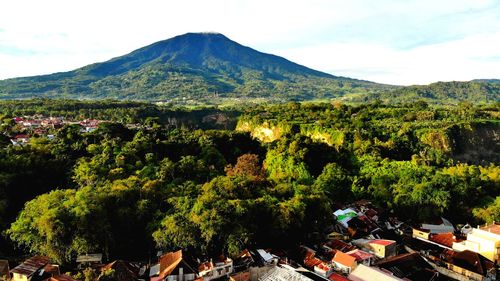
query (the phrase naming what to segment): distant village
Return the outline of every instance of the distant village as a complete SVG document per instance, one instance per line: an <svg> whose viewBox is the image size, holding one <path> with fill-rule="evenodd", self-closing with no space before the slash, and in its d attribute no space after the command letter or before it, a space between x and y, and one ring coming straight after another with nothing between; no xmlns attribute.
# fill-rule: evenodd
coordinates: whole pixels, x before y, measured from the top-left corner
<svg viewBox="0 0 500 281"><path fill-rule="evenodd" d="M495 223L473 227L469 225L454 225L444 217L436 221L415 225L410 225L374 206L368 201L360 201L341 208L334 212L336 223L326 229L322 243L305 244L291 250L275 249L246 249L233 259L224 256L214 257L197 257L181 250L165 253L159 251L152 262L133 262L121 260L104 261L102 254L97 253L78 256L74 262L75 269L64 274L57 264L53 264L48 257L34 256L17 265L5 260L0 260L0 280L18 281L23 280L42 281L67 281L76 280L70 274L88 267L101 275L94 280L121 280L125 281L142 280L196 281L222 280L245 281L312 280L392 281L401 280L423 281L444 280L472 280L483 281L496 280L496 276L500 254L500 224ZM108 271L113 271L114 279L106 279Z"/></svg>
<svg viewBox="0 0 500 281"><path fill-rule="evenodd" d="M58 129L66 125L76 125L80 126L80 132L87 133L96 130L101 123L110 122L105 120L91 119L76 120L63 117L49 117L41 115L34 115L32 116L24 116L14 117L13 120L17 128L20 133L12 136L10 139L13 145L22 145L26 144L34 137L45 137L51 140L55 138L54 132ZM126 124L124 125L131 129L140 127L142 125L136 124Z"/></svg>

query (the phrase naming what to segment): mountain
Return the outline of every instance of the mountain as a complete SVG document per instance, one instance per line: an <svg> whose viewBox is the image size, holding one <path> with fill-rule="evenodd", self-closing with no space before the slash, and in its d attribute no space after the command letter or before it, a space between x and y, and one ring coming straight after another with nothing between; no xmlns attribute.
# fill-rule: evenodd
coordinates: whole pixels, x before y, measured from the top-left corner
<svg viewBox="0 0 500 281"><path fill-rule="evenodd" d="M92 64L72 71L31 77L16 78L0 81L0 98L60 97L71 98L105 98L162 101L195 101L209 103L221 98L229 97L243 99L260 98L279 101L316 99L338 97L347 94L359 94L376 93L393 87L370 82L335 76L314 70L292 62L278 56L263 53L241 45L220 34L214 33L188 33L170 39L158 42L134 51L126 55L101 63Z"/></svg>

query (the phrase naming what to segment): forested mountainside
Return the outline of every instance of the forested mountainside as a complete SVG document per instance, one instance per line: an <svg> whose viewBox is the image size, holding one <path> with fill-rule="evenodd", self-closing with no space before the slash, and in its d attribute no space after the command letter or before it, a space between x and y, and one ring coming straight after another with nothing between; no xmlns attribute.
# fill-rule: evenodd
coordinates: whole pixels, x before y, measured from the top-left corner
<svg viewBox="0 0 500 281"><path fill-rule="evenodd" d="M262 53L234 42L221 34L211 33L189 33L158 42L105 62L92 64L72 71L38 76L11 79L0 81L0 98L5 99L39 97L63 98L100 99L110 98L116 99L159 101L172 101L180 103L192 103L203 104L220 103L220 98L235 98L243 100L262 98L271 101L306 100L338 97L348 93L369 93L392 88L391 86L342 77L338 77L302 66L275 55Z"/></svg>

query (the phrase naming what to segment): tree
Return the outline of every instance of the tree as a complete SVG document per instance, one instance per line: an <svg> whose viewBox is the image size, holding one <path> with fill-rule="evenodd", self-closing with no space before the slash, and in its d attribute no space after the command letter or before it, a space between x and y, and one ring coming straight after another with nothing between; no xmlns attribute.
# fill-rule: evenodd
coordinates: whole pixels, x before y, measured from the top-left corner
<svg viewBox="0 0 500 281"><path fill-rule="evenodd" d="M254 154L244 154L238 157L236 165L234 167L230 165L226 166L225 170L227 175L233 177L240 176L245 177L251 180L261 180L265 179L265 173L260 163L258 155Z"/></svg>

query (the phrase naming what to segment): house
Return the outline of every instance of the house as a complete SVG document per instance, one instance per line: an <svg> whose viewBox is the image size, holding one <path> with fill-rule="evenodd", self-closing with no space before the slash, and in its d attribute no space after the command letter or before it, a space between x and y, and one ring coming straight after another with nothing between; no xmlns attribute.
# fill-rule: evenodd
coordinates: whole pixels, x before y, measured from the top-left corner
<svg viewBox="0 0 500 281"><path fill-rule="evenodd" d="M13 145L22 145L28 143L30 139L30 135L24 134L19 134L10 139Z"/></svg>
<svg viewBox="0 0 500 281"><path fill-rule="evenodd" d="M407 253L388 258L377 263L377 266L381 268L391 272L395 276L402 278L406 278L411 280L428 281L436 280L439 274L439 273L432 268L418 253Z"/></svg>
<svg viewBox="0 0 500 281"><path fill-rule="evenodd" d="M195 270L184 260L182 250L175 252L171 252L161 256L159 263L151 268L150 273L151 281L165 280L172 281L191 281L196 279L197 275Z"/></svg>
<svg viewBox="0 0 500 281"><path fill-rule="evenodd" d="M244 249L239 255L239 256L234 259L233 264L233 271L237 272L238 271L244 270L249 268L254 262L252 255L248 249Z"/></svg>
<svg viewBox="0 0 500 281"><path fill-rule="evenodd" d="M43 274L45 266L49 264L49 258L44 256L35 256L26 260L21 264L12 269L10 272L12 275L12 281L28 281L33 279L36 275L37 277Z"/></svg>
<svg viewBox="0 0 500 281"><path fill-rule="evenodd" d="M64 275L57 275L44 280L42 281L77 281L77 280L72 278L71 276L63 274Z"/></svg>
<svg viewBox="0 0 500 281"><path fill-rule="evenodd" d="M353 217L347 224L348 226L347 231L352 238L355 239L363 237L367 235L371 232L372 228L360 217Z"/></svg>
<svg viewBox="0 0 500 281"><path fill-rule="evenodd" d="M346 228L348 227L348 224L347 223L353 218L358 216L357 212L354 210L350 208L348 208L343 210L341 209L340 209L334 212L334 214L336 218L337 221Z"/></svg>
<svg viewBox="0 0 500 281"><path fill-rule="evenodd" d="M453 250L458 251L463 251L467 250L472 251L478 253L487 258L491 261L495 262L499 262L500 256L500 225L495 223L491 224L487 224L483 226L472 229L467 235L467 240L460 242L454 242L452 245Z"/></svg>
<svg viewBox="0 0 500 281"><path fill-rule="evenodd" d="M101 276L96 280L104 279L105 271L114 270L113 277L121 281L135 281L139 279L139 273L140 269L138 265L134 264L121 260L117 260L113 262L108 264L107 264L101 268Z"/></svg>
<svg viewBox="0 0 500 281"><path fill-rule="evenodd" d="M374 253L377 257L384 258L395 256L397 253L397 246L396 241L392 240L380 239L376 239L374 240L370 240L368 244L370 251Z"/></svg>
<svg viewBox="0 0 500 281"><path fill-rule="evenodd" d="M358 265L359 264L363 264L367 266L369 266L373 263L375 258L374 255L364 251L357 249L345 253L355 258Z"/></svg>
<svg viewBox="0 0 500 281"><path fill-rule="evenodd" d="M7 260L0 260L0 281L10 281L10 280L9 264Z"/></svg>
<svg viewBox="0 0 500 281"><path fill-rule="evenodd" d="M466 250L458 253L454 253L448 258L446 263L447 269L466 277L469 280L481 281L485 281L496 280L496 270L495 265L492 261L473 251Z"/></svg>
<svg viewBox="0 0 500 281"><path fill-rule="evenodd" d="M337 251L332 261L333 265L335 266L337 270L348 274L352 272L357 266L358 265L355 257L352 256L347 254L340 251Z"/></svg>
<svg viewBox="0 0 500 281"><path fill-rule="evenodd" d="M260 259L263 264L277 264L279 259L277 258L279 257L275 256L268 252L262 249L257 249L257 255Z"/></svg>
<svg viewBox="0 0 500 281"><path fill-rule="evenodd" d="M207 281L220 278L229 276L233 271L233 260L229 258L222 257L215 263L211 261L202 263L199 266L198 274L201 278L202 276L204 281Z"/></svg>
<svg viewBox="0 0 500 281"><path fill-rule="evenodd" d="M352 281L409 281L409 279L402 279L395 276L389 271L384 270L374 267L369 267L361 264L352 272L348 275L348 279Z"/></svg>
<svg viewBox="0 0 500 281"><path fill-rule="evenodd" d="M314 272L321 276L328 278L334 271L334 266L330 263L328 263L323 261L315 266L314 267Z"/></svg>
<svg viewBox="0 0 500 281"><path fill-rule="evenodd" d="M380 239L371 239L373 240L365 239L359 239L352 241L353 244L364 250L372 253L380 258L385 258L396 255L397 250L397 246L396 241L392 240Z"/></svg>

